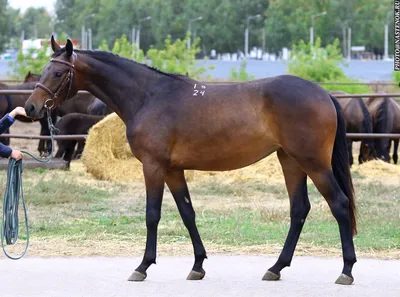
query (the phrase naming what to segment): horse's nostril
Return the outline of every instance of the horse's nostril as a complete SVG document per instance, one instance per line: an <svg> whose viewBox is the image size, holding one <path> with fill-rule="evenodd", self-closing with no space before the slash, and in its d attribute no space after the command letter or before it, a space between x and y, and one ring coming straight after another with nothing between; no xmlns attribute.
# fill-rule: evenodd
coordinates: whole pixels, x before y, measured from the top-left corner
<svg viewBox="0 0 400 297"><path fill-rule="evenodd" d="M32 116L34 114L35 110L35 106L33 104L29 104L29 105L25 107L25 110L28 116Z"/></svg>

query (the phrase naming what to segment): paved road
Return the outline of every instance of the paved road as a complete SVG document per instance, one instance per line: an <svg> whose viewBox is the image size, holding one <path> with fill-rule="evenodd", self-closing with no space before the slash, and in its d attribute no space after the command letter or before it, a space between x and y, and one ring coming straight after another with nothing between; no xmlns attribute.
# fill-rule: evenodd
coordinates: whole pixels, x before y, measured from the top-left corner
<svg viewBox="0 0 400 297"><path fill-rule="evenodd" d="M141 259L136 257L128 258L26 258L16 261L0 259L0 297L81 297L96 297L129 296L152 297L207 296L211 297L228 296L255 296L288 297L337 296L368 297L373 296L400 297L400 261L360 259L354 268L355 283L350 286L335 285L334 281L339 274L342 264L341 259L326 259L306 257L296 257L291 266L283 271L283 280L276 282L266 282L260 280L268 267L274 262L276 258L249 256L211 256L205 261L206 277L201 281L185 281L192 264L192 257L159 257L158 264L151 267L148 272L148 277L143 283L128 282L127 279Z"/></svg>

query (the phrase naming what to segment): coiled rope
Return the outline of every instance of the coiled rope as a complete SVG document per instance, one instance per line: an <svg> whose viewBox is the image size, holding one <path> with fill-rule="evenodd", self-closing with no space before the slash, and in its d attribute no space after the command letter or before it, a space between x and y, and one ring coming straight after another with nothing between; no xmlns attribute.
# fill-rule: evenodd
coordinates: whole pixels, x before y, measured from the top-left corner
<svg viewBox="0 0 400 297"><path fill-rule="evenodd" d="M23 190L23 178L22 180L23 164L22 159L18 161L10 157L8 166L6 190L3 202L3 210L1 234L1 245L4 252L7 257L14 260L18 260L24 256L29 246L29 234L28 219ZM19 222L18 209L20 200L21 200L25 218L26 244L24 249L20 255L14 256L9 255L5 247L4 242L7 245L12 245L17 242L19 233ZM51 108L46 108L48 128L50 132L52 148L49 156L45 159L43 159L36 157L30 153L25 151L20 151L24 154L28 155L37 161L43 163L47 163L52 159L54 152L54 134L58 134L58 131L53 124L51 118Z"/></svg>

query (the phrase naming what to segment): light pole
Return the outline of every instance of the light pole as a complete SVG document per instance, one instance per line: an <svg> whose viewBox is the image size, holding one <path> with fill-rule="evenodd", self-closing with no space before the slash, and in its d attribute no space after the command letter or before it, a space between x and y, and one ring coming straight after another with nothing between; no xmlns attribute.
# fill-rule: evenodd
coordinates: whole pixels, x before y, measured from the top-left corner
<svg viewBox="0 0 400 297"><path fill-rule="evenodd" d="M261 17L261 15L259 14L255 15L254 15L247 17L246 23L245 34L245 59L247 59L248 53L248 41L249 27L249 23L251 19L260 19Z"/></svg>
<svg viewBox="0 0 400 297"><path fill-rule="evenodd" d="M82 49L86 49L85 48L87 44L86 37L85 27L85 23L86 19L90 18L91 17L95 16L95 14L93 13L88 15L83 19L83 21L81 31L81 43Z"/></svg>
<svg viewBox="0 0 400 297"><path fill-rule="evenodd" d="M202 20L203 18L204 17L200 16L196 18L194 18L189 20L188 27L188 36L187 45L187 49L190 49L191 47L191 23L194 22Z"/></svg>
<svg viewBox="0 0 400 297"><path fill-rule="evenodd" d="M138 52L140 49L140 34L141 26L141 22L146 21L151 19L151 16L147 16L147 17L140 19L138 23L138 28L136 34L136 41Z"/></svg>
<svg viewBox="0 0 400 297"><path fill-rule="evenodd" d="M390 14L394 13L391 11L389 11L386 16L385 30L384 47L384 55L383 59L386 60L388 60L388 36L389 18Z"/></svg>
<svg viewBox="0 0 400 297"><path fill-rule="evenodd" d="M326 10L325 12L320 12L322 13L315 14L311 16L311 20L312 22L311 21L310 34L310 42L313 46L314 42L314 21L315 17L320 16L326 15L327 14Z"/></svg>

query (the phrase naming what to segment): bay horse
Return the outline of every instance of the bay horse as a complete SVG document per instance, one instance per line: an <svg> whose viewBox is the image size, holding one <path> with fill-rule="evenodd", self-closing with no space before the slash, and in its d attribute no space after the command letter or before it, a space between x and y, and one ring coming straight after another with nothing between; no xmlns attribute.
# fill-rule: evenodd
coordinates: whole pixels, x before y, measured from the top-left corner
<svg viewBox="0 0 400 297"><path fill-rule="evenodd" d="M369 112L367 107L362 98L341 98L338 100L341 106L346 127L346 133L373 133L372 119ZM358 160L361 165L363 162L371 160L375 158L375 152L374 143L373 139L361 139L359 155ZM354 141L360 141L360 139L356 138L347 138L348 147L349 161L350 166L352 166L354 162L353 158L352 147ZM338 90L328 92L332 95L348 95L348 93Z"/></svg>
<svg viewBox="0 0 400 297"><path fill-rule="evenodd" d="M127 280L132 281L143 281L147 276L147 268L156 261L157 234L165 182L169 188L191 238L194 250L194 266L186 279L199 280L205 276L203 262L207 255L195 222L195 214L184 174L185 170L225 171L241 168L254 163L276 151L283 171L290 200L291 225L283 249L276 263L265 274L262 280L279 280L283 267L290 266L295 248L310 207L307 191L307 175L311 179L325 199L338 223L343 253L343 269L336 283L347 285L353 283L352 268L356 260L353 237L356 233L356 213L355 200L346 144L345 125L340 105L336 99L315 83L290 75L284 75L229 85L209 85L182 75L167 73L143 64L102 51L74 50L70 39L62 49L51 37L51 45L54 52L50 61L44 68L40 81L25 106L28 116L35 118L43 117L46 105L59 105L62 101L72 97L80 90L87 90L112 108L126 124L126 134L132 153L142 163L146 190L146 219L147 237L143 260ZM54 93L61 94L56 99Z"/></svg>
<svg viewBox="0 0 400 297"><path fill-rule="evenodd" d="M400 133L400 107L398 103L392 98L374 97L370 97L367 101L367 106L371 115L373 123L373 133ZM398 164L398 155L399 139L379 138L381 139L375 139L375 148L377 153L377 157L385 161L390 163L390 156L391 140L394 144L393 159L394 164Z"/></svg>
<svg viewBox="0 0 400 297"><path fill-rule="evenodd" d="M79 113L70 113L60 118L55 126L59 131L59 135L71 135L88 134L89 129L94 125L104 118L104 116L91 115ZM70 168L70 164L71 160L75 158L79 158L83 151L85 144L85 140L73 140L66 139L62 140L57 140L58 148L55 158L63 158L63 160L67 162L67 168ZM75 147L77 144L77 149L75 152Z"/></svg>

